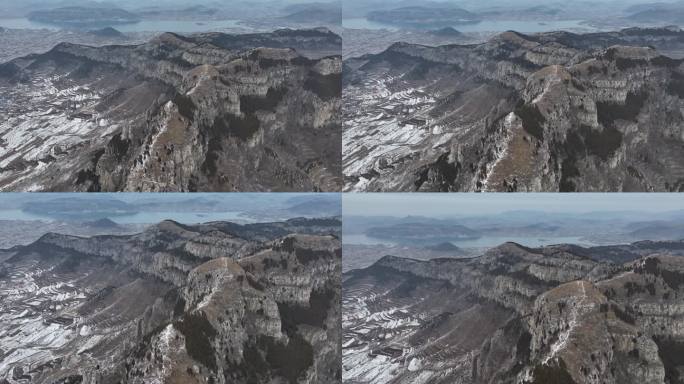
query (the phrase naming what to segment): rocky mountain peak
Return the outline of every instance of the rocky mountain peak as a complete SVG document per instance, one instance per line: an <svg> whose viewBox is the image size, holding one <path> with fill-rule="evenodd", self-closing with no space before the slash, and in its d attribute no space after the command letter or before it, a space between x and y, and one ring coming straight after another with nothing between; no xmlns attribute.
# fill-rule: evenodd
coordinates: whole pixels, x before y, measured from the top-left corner
<svg viewBox="0 0 684 384"><path fill-rule="evenodd" d="M120 381L138 383L153 377L161 382L174 381L223 384L261 382L333 382L339 375L340 360L339 299L340 294L341 244L335 236L310 234L320 230L314 220L298 221L296 226L286 223L261 223L246 225L219 222L189 226L168 220L151 227L142 234L125 236L101 236L85 238L48 234L32 245L6 251L17 255L3 261L1 277L19 275L26 264L34 266L38 272L26 276L37 286L48 284L45 297L34 292L31 298L45 303L44 308L18 322L0 324L3 357L12 355L16 348L39 348L50 353L4 359L0 368L0 381L22 371L35 383ZM42 337L26 341L20 333L4 331L25 326L28 318L36 332L48 332L55 337L45 344ZM50 301L56 291L70 305L64 309ZM15 295L5 305L16 306L22 297ZM4 292L6 281L0 279L0 288ZM77 350L93 352L73 354Z"/></svg>
<svg viewBox="0 0 684 384"><path fill-rule="evenodd" d="M397 364L390 378L397 383L412 383L417 377L462 382L498 383L503 382L535 383L666 382L684 368L684 359L669 359L671 352L684 345L678 318L682 312L681 298L684 291L684 260L681 252L670 254L674 246L668 242L653 242L646 247L642 244L585 248L565 245L532 249L513 243L504 244L477 258L467 260L443 259L420 262L414 260L386 257L367 269L348 272L344 278L345 338L345 363L354 360L355 366L345 365L345 373L349 379L362 378L385 364L373 359L379 355L386 357L387 365ZM402 332L376 337L387 329L381 317L396 325Z"/></svg>
<svg viewBox="0 0 684 384"><path fill-rule="evenodd" d="M617 45L609 47L605 51L605 57L612 61L615 60L625 59L630 60L651 60L661 55L658 52L655 48L651 47L625 46L623 45Z"/></svg>
<svg viewBox="0 0 684 384"><path fill-rule="evenodd" d="M679 47L684 33L665 29L640 29L626 31L583 34L547 33L528 35L506 32L478 45L448 45L437 47L394 45L383 53L346 60L348 98L376 92L358 79L375 78L391 94L420 102L413 108L420 113L420 118L404 116L401 111L381 107L382 101L355 100L364 107L351 112L354 118L377 116L384 110L385 117L369 124L376 127L353 134L355 144L343 158L355 175L347 175L347 189L414 191L489 191L678 190L678 178L666 170L667 175L653 176L662 172L652 161L657 148L668 145L683 125L675 122L666 128L654 114L654 103L672 106L675 117L684 96L680 82L682 73ZM421 136L410 135L412 144L388 149L382 145L383 121L396 118L407 131L419 123ZM642 132L648 131L649 145L636 145L632 133L637 128ZM381 158L372 158L358 149L369 146L382 146ZM672 147L668 152L669 169L679 169L679 153ZM412 158L400 167L392 162ZM473 140L463 143L463 131ZM484 79L472 85L472 78ZM350 132L360 127L351 125Z"/></svg>
<svg viewBox="0 0 684 384"><path fill-rule="evenodd" d="M48 167L21 168L25 174L4 187L18 190L23 182L39 185L45 180L45 190L108 190L211 191L254 190L335 190L341 181L339 157L332 156L339 147L340 116L335 111L341 108L341 65L339 36L322 31L293 31L237 35L215 33L184 36L170 33L163 34L143 45L91 47L68 44L59 45L48 53L15 60L0 71L0 83L12 88L17 81L41 78L60 89L64 87L83 93L77 110L55 110L54 105L73 105L59 99L73 91L44 95L39 89L30 103L51 113L37 118L55 122L57 114L74 123L75 132L57 136L26 155L26 165L34 164L31 153L44 152L39 158L49 158ZM28 121L26 127L40 123ZM301 105L316 106L301 110ZM15 111L19 118L25 112ZM60 177L49 176L57 171Z"/></svg>

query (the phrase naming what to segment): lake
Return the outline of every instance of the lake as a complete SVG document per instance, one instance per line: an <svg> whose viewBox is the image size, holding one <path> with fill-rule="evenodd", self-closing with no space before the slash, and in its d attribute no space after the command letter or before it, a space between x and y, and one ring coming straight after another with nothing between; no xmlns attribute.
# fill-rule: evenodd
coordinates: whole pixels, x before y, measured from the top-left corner
<svg viewBox="0 0 684 384"><path fill-rule="evenodd" d="M452 26L457 30L464 33L475 32L501 32L511 30L523 33L527 33L544 32L560 30L580 30L594 31L594 28L581 24L584 20L565 20L541 22L542 21L514 21L493 20L489 21L482 21L478 23ZM394 30L400 29L399 27L387 24L371 21L365 18L351 18L343 20L343 27L354 29L372 29L377 30L381 29Z"/></svg>
<svg viewBox="0 0 684 384"><path fill-rule="evenodd" d="M238 27L239 20L221 20L197 21L159 20L144 20L137 23L114 25L103 25L98 28L95 27L87 29L100 29L110 26L122 32L165 32L188 33L215 31ZM15 18L11 19L0 19L0 27L12 29L45 29L56 30L65 29L58 26L32 21L25 18Z"/></svg>
<svg viewBox="0 0 684 384"><path fill-rule="evenodd" d="M461 240L455 240L450 242L461 248L489 248L497 246L507 242L514 242L529 247L538 247L557 244L574 244L584 246L592 246L597 245L579 237L547 237L529 236L525 237L517 236L493 236L489 237L485 236L477 239ZM390 246L398 245L398 243L390 240L372 238L364 234L343 234L343 244L372 245L376 244Z"/></svg>
<svg viewBox="0 0 684 384"><path fill-rule="evenodd" d="M79 219L78 221L92 221L106 217L120 224L144 224L157 223L168 219L187 224L192 224L215 221L236 221L243 222L248 221L253 222L253 219L240 216L241 212L170 212L139 212L134 214L124 215L102 215L104 216L91 215L86 218ZM20 220L25 221L44 220L55 220L55 218L47 215L40 215L19 210L0 210L0 220Z"/></svg>

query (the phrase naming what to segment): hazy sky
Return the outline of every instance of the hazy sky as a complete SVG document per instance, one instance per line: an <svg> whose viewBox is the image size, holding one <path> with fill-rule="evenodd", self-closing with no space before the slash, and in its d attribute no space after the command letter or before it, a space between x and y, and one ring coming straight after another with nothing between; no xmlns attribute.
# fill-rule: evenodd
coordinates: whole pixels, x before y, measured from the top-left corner
<svg viewBox="0 0 684 384"><path fill-rule="evenodd" d="M27 0L23 0L23 4L58 4L81 3L104 3L116 5L117 4L135 4L139 6L182 5L188 7L199 4L237 4L264 3L285 4L317 2L319 0L195 0L191 1L183 0L147 0L142 2L133 0ZM16 5L22 0L0 0L0 5ZM321 0L321 2L331 2L340 0Z"/></svg>
<svg viewBox="0 0 684 384"><path fill-rule="evenodd" d="M621 194L617 193L603 194L562 194L558 193L548 194L425 194L343 194L343 215L376 216L433 216L437 217L486 214L493 214L521 210L536 210L548 212L564 212L573 213L605 211L629 211L660 212L684 210L684 195L675 193L671 194Z"/></svg>
<svg viewBox="0 0 684 384"><path fill-rule="evenodd" d="M339 215L341 203L341 195L334 193L198 193L105 193L99 194L81 193L0 193L0 220L63 220L79 222L89 222L106 217L119 223L155 223L168 219L188 224L212 221L279 221L295 217L310 216L326 216Z"/></svg>
<svg viewBox="0 0 684 384"><path fill-rule="evenodd" d="M107 193L90 194L86 193L75 194L71 193L0 193L0 210L16 209L22 204L40 201L67 198L83 200L114 199L130 203L145 203L149 202L173 204L177 202L200 199L208 199L230 205L235 204L239 205L248 202L256 204L266 208L270 206L279 206L287 204L292 198L321 197L323 194L291 193L241 193L237 194L229 193ZM336 200L336 194L325 194L331 202Z"/></svg>
<svg viewBox="0 0 684 384"><path fill-rule="evenodd" d="M526 6L533 5L540 5L553 6L557 4L567 4L567 1L557 0L485 0L486 1L478 0L409 0L363 0L374 3L394 4L399 3L403 4L409 2L414 4L429 3L433 4L438 3L462 5L471 4L476 4L480 6L517 6L522 5ZM572 0L571 3L604 3L627 4L671 3L680 2L680 0L667 0L663 1L643 0ZM342 0L343 4L351 0Z"/></svg>

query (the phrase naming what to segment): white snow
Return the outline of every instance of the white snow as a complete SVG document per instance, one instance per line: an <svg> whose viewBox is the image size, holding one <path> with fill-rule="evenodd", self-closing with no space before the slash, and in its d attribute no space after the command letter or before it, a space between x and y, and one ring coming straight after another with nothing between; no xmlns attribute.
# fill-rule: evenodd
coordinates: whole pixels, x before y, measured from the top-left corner
<svg viewBox="0 0 684 384"><path fill-rule="evenodd" d="M0 140L3 144L0 148L0 167L5 168L14 161L21 159L25 160L26 169L20 172L13 170L0 173L0 180L6 179L11 182L3 188L12 189L17 185L25 184L21 190L42 190L42 185L26 183L26 180L46 172L51 166L42 160L55 155L53 149L57 147L68 150L81 143L91 139L97 128L106 126L109 122L105 119L97 119L97 114L91 109L101 98L86 86L65 86L61 83L56 86L61 77L38 78L30 83L17 85L10 88L0 88L0 92L6 93L13 102L0 108ZM91 114L93 118L84 118Z"/></svg>
<svg viewBox="0 0 684 384"><path fill-rule="evenodd" d="M421 360L418 358L412 358L407 368L409 371L413 372L417 371L421 368L422 364Z"/></svg>
<svg viewBox="0 0 684 384"><path fill-rule="evenodd" d="M578 324L577 318L583 310L592 309L592 304L586 304L587 295L586 297L585 281L577 281L577 284L581 287L582 294L577 302L573 306L569 306L568 309L570 312L570 319L568 323L568 327L566 329L562 330L557 339L551 346L549 355L543 359L542 363L546 365L550 361L557 356L559 352L565 349L571 336Z"/></svg>
<svg viewBox="0 0 684 384"><path fill-rule="evenodd" d="M489 180L493 172L492 172L501 161L508 155L508 149L513 135L507 134L502 142L502 146L495 154L495 159L492 163L487 166L487 178L484 182L484 190L485 192L489 191ZM511 129L515 121L516 117L515 112L510 112L505 118L504 122L507 132Z"/></svg>
<svg viewBox="0 0 684 384"><path fill-rule="evenodd" d="M428 148L432 146L430 142L437 140L441 141L446 130L443 126L433 122L428 113L436 101L434 97L424 90L408 86L402 78L388 76L380 78L370 78L360 85L355 85L345 88L344 102L343 143L343 163L345 175L356 177L359 181L345 186L345 190L359 192L367 190L372 181L360 176L369 173L383 173L392 172L391 167L386 167L382 164L392 165L418 151L428 142Z"/></svg>

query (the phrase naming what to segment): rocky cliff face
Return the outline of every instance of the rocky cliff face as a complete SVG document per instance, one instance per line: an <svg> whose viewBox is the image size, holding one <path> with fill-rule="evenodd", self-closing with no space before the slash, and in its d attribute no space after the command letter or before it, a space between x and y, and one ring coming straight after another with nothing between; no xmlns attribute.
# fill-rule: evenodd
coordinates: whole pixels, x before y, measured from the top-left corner
<svg viewBox="0 0 684 384"><path fill-rule="evenodd" d="M10 383L118 383L255 383L278 382L303 383L333 382L340 380L340 292L341 254L338 220L297 220L291 222L242 226L230 223L215 223L188 227L171 221L161 223L138 235L80 238L50 234L31 245L3 251L5 277L0 278L3 316L0 331L0 379Z"/></svg>
<svg viewBox="0 0 684 384"><path fill-rule="evenodd" d="M529 35L506 32L481 45L430 47L398 43L382 53L345 61L344 160L346 189L376 191L676 191L681 188L682 173L679 147L682 140L682 100L679 85L683 74L679 55L684 39L684 32L677 29L628 29L620 32L579 35L563 32Z"/></svg>
<svg viewBox="0 0 684 384"><path fill-rule="evenodd" d="M344 330L343 377L351 382L374 383L448 382L455 383L680 383L684 360L672 355L683 346L684 307L680 304L684 286L684 261L681 250L672 251L672 243L648 243L649 251L644 251L643 244L617 247L623 256L628 249L632 256L618 263L607 247L585 249L571 245L531 249L510 243L494 249L480 257L468 260L440 259L428 262L386 257L370 268L345 274L343 286Z"/></svg>
<svg viewBox="0 0 684 384"><path fill-rule="evenodd" d="M0 86L8 103L0 103L0 114L5 122L0 125L0 133L5 144L0 155L0 187L6 190L123 191L339 191L340 179L341 38L326 30L281 30L268 34L230 35L214 33L184 36L167 33L139 46L89 47L63 43L46 53L14 60L0 66Z"/></svg>

